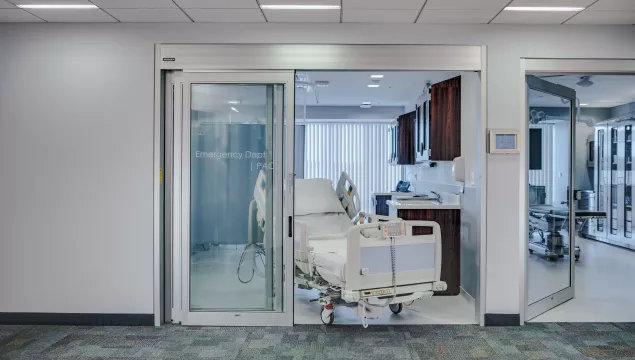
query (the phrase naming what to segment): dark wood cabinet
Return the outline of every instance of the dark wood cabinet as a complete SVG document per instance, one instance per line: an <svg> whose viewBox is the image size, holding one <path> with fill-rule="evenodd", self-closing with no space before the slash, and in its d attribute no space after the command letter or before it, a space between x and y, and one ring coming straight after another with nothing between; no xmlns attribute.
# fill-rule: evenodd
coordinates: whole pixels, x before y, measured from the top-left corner
<svg viewBox="0 0 635 360"><path fill-rule="evenodd" d="M392 129L393 148L391 162L401 165L410 165L415 164L415 156L416 158L415 150L416 146L415 141L416 111L401 115L397 120L397 126Z"/></svg>
<svg viewBox="0 0 635 360"><path fill-rule="evenodd" d="M447 290L442 292L435 292L435 295L459 295L460 291L460 210L451 210L445 209L441 210L423 209L400 210L397 211L397 216L404 220L428 220L438 222L441 228L442 257L441 272L441 280L447 283ZM428 228L416 229L412 232L416 235L425 235Z"/></svg>
<svg viewBox="0 0 635 360"><path fill-rule="evenodd" d="M451 161L455 158L461 155L461 76L431 85L431 102L429 128L429 139L430 147L429 160L434 161Z"/></svg>
<svg viewBox="0 0 635 360"><path fill-rule="evenodd" d="M375 214L385 216L389 216L389 207L386 202L392 199L392 195L375 195Z"/></svg>

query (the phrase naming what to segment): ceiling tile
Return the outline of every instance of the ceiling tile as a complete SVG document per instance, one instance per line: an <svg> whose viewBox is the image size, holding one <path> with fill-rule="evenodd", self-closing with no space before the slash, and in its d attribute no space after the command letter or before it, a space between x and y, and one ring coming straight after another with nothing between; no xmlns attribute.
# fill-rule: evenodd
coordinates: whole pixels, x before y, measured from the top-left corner
<svg viewBox="0 0 635 360"><path fill-rule="evenodd" d="M164 9L177 8L177 7L172 0L92 0L93 3L99 7L105 9Z"/></svg>
<svg viewBox="0 0 635 360"><path fill-rule="evenodd" d="M0 22L44 22L40 19L23 10L19 9L0 9Z"/></svg>
<svg viewBox="0 0 635 360"><path fill-rule="evenodd" d="M482 10L428 10L424 9L416 23L443 24L486 24L500 11L496 9Z"/></svg>
<svg viewBox="0 0 635 360"><path fill-rule="evenodd" d="M11 0L11 2L17 5L26 5L30 4L47 5L92 5L91 1L85 0Z"/></svg>
<svg viewBox="0 0 635 360"><path fill-rule="evenodd" d="M569 7L587 7L597 0L515 0L508 6L520 6L525 7L529 6L540 7L554 7L558 6Z"/></svg>
<svg viewBox="0 0 635 360"><path fill-rule="evenodd" d="M195 22L233 22L237 23L256 22L265 22L265 20L260 9L183 9Z"/></svg>
<svg viewBox="0 0 635 360"><path fill-rule="evenodd" d="M601 0L589 7L588 10L594 10L592 11L601 10L626 10L635 11L635 0Z"/></svg>
<svg viewBox="0 0 635 360"><path fill-rule="evenodd" d="M577 24L600 25L610 24L619 25L631 25L635 24L635 11L597 11L585 10L574 17L565 24Z"/></svg>
<svg viewBox="0 0 635 360"><path fill-rule="evenodd" d="M503 11L490 23L497 24L561 24L576 14L575 12L535 12L513 11Z"/></svg>
<svg viewBox="0 0 635 360"><path fill-rule="evenodd" d="M0 0L0 8L11 8L15 9L16 7L14 5L7 2L3 0Z"/></svg>
<svg viewBox="0 0 635 360"><path fill-rule="evenodd" d="M509 0L428 0L423 10L472 10L493 9L500 10L509 3Z"/></svg>
<svg viewBox="0 0 635 360"><path fill-rule="evenodd" d="M62 9L64 10L56 9L30 9L29 12L49 22L117 22L114 18L110 16L100 9Z"/></svg>
<svg viewBox="0 0 635 360"><path fill-rule="evenodd" d="M122 22L192 22L180 9L107 9L108 13L117 19Z"/></svg>
<svg viewBox="0 0 635 360"><path fill-rule="evenodd" d="M341 5L341 0L260 0L260 5L296 5L300 4L305 5L337 5L337 6ZM347 0L343 0L346 2Z"/></svg>
<svg viewBox="0 0 635 360"><path fill-rule="evenodd" d="M343 9L343 22L374 23L414 23L418 14L419 10L415 9L405 10L376 10L354 9Z"/></svg>
<svg viewBox="0 0 635 360"><path fill-rule="evenodd" d="M256 0L175 0L176 4L182 8L199 8L203 9L207 8L216 9L239 9L248 8L257 9L258 5Z"/></svg>
<svg viewBox="0 0 635 360"><path fill-rule="evenodd" d="M424 0L343 0L342 3L344 9L393 9L397 10L408 9L413 9L420 10L425 2Z"/></svg>
<svg viewBox="0 0 635 360"><path fill-rule="evenodd" d="M340 10L264 10L268 22L294 22L298 23L311 22L340 22Z"/></svg>

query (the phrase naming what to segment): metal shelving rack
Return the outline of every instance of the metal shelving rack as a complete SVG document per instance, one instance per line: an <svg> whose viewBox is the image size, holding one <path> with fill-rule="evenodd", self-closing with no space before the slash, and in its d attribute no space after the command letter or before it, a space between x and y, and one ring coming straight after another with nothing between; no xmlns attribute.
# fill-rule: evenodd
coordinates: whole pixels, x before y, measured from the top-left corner
<svg viewBox="0 0 635 360"><path fill-rule="evenodd" d="M595 125L594 158L594 191L596 196L594 205L596 210L606 212L606 219L598 219L591 223L581 235L592 239L635 250L635 238L633 234L633 198L635 194L633 183L633 162L634 152L633 141L635 121L635 112L623 116L604 121Z"/></svg>
<svg viewBox="0 0 635 360"><path fill-rule="evenodd" d="M628 124L625 128L624 155L624 198L624 238L632 238L632 185L631 181L632 175L632 126Z"/></svg>
<svg viewBox="0 0 635 360"><path fill-rule="evenodd" d="M609 219L610 223L609 230L612 235L618 235L618 161L618 127L610 127L611 140L610 147L611 171L610 210Z"/></svg>
<svg viewBox="0 0 635 360"><path fill-rule="evenodd" d="M597 211L606 211L605 204L606 190L605 192L606 182L606 166L605 143L605 134L606 132L603 128L596 131L596 144L598 153L596 157L597 161L596 167L597 177L596 181L597 187ZM600 233L604 233L605 229L605 219L598 219L596 223L596 232Z"/></svg>

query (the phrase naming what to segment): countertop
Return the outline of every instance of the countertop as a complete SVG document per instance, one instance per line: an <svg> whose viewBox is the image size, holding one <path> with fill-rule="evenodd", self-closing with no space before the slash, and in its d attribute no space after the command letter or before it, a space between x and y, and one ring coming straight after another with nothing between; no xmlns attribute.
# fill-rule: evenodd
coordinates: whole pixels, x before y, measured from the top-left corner
<svg viewBox="0 0 635 360"><path fill-rule="evenodd" d="M459 195L446 193L441 194L442 199L441 203L429 200L414 200L412 195L399 196L395 199L387 201L386 204L390 207L397 209L425 209L448 210L460 210L461 208Z"/></svg>
<svg viewBox="0 0 635 360"><path fill-rule="evenodd" d="M373 193L373 196L381 195L379 196L386 195L384 196L393 195L391 196L398 195L402 195L411 196L415 194L412 192L399 192L393 191L391 192L379 192Z"/></svg>

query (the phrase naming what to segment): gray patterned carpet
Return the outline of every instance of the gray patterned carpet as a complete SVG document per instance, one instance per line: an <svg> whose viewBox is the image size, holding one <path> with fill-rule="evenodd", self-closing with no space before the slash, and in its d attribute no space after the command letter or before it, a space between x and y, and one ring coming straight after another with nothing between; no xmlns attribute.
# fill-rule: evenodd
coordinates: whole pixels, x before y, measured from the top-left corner
<svg viewBox="0 0 635 360"><path fill-rule="evenodd" d="M297 326L286 328L212 328L165 326L160 328L146 327L68 327L46 326L0 326L0 359L253 359L473 359L635 359L635 324L583 324L529 324L523 327L502 328L470 326L376 326L365 329L358 327Z"/></svg>

